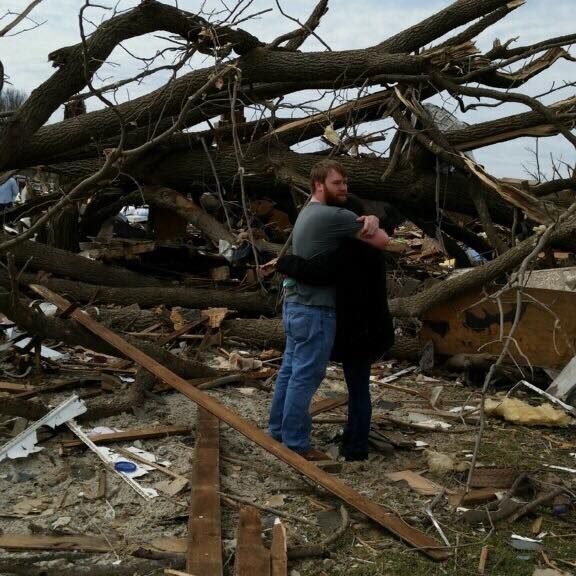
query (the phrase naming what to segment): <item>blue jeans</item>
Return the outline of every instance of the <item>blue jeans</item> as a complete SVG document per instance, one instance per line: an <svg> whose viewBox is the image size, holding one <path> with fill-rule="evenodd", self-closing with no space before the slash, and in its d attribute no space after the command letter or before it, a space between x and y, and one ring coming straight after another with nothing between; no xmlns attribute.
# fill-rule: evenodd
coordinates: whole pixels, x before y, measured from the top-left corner
<svg viewBox="0 0 576 576"><path fill-rule="evenodd" d="M304 452L310 449L310 434L312 426L312 420L309 414L309 406L312 398L325 376L336 332L336 312L332 308L316 306L308 306L287 301L284 305L283 315L286 343L282 364L277 377L272 403L268 431L271 436L296 452Z"/></svg>
<svg viewBox="0 0 576 576"><path fill-rule="evenodd" d="M345 427L342 441L343 453L354 452L368 452L368 438L370 430L372 409L369 385L370 379L371 363L369 359L345 359L342 364L349 395L347 423Z"/></svg>

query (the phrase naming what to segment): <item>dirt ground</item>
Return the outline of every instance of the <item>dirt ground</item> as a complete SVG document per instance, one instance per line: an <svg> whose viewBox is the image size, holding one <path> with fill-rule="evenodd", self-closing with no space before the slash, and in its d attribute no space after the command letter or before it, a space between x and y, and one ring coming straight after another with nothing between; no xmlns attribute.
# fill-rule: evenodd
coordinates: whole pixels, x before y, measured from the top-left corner
<svg viewBox="0 0 576 576"><path fill-rule="evenodd" d="M80 449L63 456L59 451L61 440L72 435L63 425L48 439L40 441L43 450L24 459L6 460L0 464L0 528L3 533L92 535L109 540L114 551L107 554L25 551L0 553L0 574L162 574L156 562L134 559L130 554L141 543L151 543L160 538L187 538L188 487L172 498L162 494L148 503L115 474L108 473L106 497L96 498L103 464L92 451ZM350 508L350 527L321 557L289 562L290 576L337 575L477 574L481 548L489 548L484 574L530 576L538 566L576 573L576 514L573 510L554 516L550 502L512 525L502 521L495 526L468 525L460 512L443 497L433 511L454 551L451 558L442 564L433 562ZM277 510L288 531L289 547L324 541L340 525L339 501L313 484L223 423L221 427L221 490L229 495ZM419 449L395 448L382 453L373 449L368 462L344 462L338 478L436 539L441 538L423 509L432 497L419 495L402 482L394 483L385 474L405 470L421 471L425 477L453 492L465 488L466 472L433 473L428 468L427 449L452 455L456 463L469 462L476 438L476 426L439 417L452 425L446 431L427 431L408 426L382 424L380 430L401 433L404 439L427 444ZM478 466L515 467L528 473L531 481L550 479L546 464L576 468L576 441L570 428L526 428L489 418L479 455ZM121 429L178 424L190 426L191 434L130 443L172 463L169 469L189 477L194 457L196 406L177 392L168 392L148 400L142 410L89 422L83 427L106 426ZM394 385L430 393L434 387L443 386L436 407L443 412L461 405L478 404L478 389L466 384L462 376L438 372L426 376L412 372L394 381ZM272 393L258 388L230 385L207 392L222 403L265 428ZM374 420L382 422L385 416L408 422L408 414L432 410L427 399L373 384ZM233 574L238 510L223 504L222 524L226 575ZM520 552L509 544L512 533L534 538L533 523L540 516L543 522L535 534L544 534L542 551ZM341 423L315 423L312 442L322 450L333 450L333 438L341 430ZM331 368L317 398L329 397L346 390L338 369ZM393 362L376 365L374 372L380 379L409 365ZM269 542L276 513L262 511L265 542ZM168 479L156 469L138 480L146 487ZM576 491L576 474L554 471L570 490ZM41 397L54 406L72 394L68 391ZM317 420L333 420L345 414L343 407L317 416ZM162 566L183 569L182 561L166 559ZM5 419L3 430L10 429L16 421Z"/></svg>

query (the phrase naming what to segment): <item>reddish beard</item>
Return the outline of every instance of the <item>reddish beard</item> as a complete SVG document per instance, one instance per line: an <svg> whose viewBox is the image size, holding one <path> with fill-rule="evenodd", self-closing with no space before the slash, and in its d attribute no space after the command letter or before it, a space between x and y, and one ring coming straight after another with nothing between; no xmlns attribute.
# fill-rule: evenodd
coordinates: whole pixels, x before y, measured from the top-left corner
<svg viewBox="0 0 576 576"><path fill-rule="evenodd" d="M340 206L346 204L347 200L347 195L338 194L332 191L325 187L325 195L326 205L333 206Z"/></svg>

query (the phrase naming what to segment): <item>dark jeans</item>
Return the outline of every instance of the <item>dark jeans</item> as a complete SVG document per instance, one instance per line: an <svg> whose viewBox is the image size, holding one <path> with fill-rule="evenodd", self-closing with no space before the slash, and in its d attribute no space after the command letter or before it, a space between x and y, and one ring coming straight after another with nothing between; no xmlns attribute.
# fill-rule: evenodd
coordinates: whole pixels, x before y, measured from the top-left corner
<svg viewBox="0 0 576 576"><path fill-rule="evenodd" d="M344 360L342 364L349 395L348 408L348 417L342 441L343 453L354 452L368 452L368 439L371 423L372 408L369 388L371 364L369 359Z"/></svg>
<svg viewBox="0 0 576 576"><path fill-rule="evenodd" d="M0 212L2 212L6 210L12 209L14 205L13 203L0 203Z"/></svg>

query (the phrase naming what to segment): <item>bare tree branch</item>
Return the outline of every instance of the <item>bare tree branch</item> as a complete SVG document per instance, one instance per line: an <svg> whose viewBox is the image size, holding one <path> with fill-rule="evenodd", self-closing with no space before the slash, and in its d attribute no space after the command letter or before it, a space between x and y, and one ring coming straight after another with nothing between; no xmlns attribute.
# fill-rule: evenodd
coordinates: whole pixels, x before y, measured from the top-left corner
<svg viewBox="0 0 576 576"><path fill-rule="evenodd" d="M0 37L6 36L9 32L15 28L21 22L28 17L28 16L35 7L40 4L44 0L32 0L28 6L24 10L18 14L16 18L0 30Z"/></svg>

